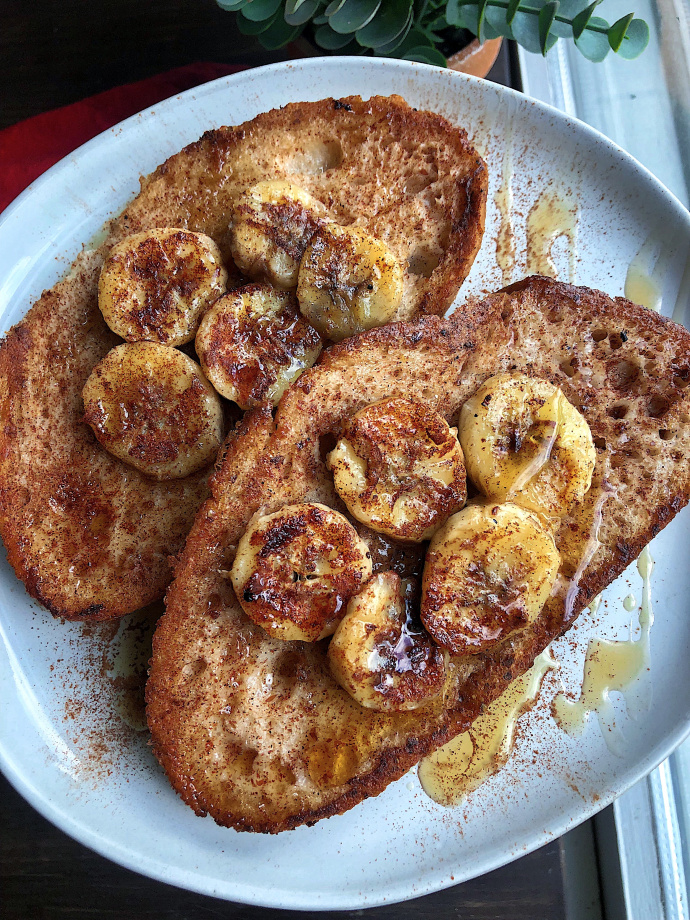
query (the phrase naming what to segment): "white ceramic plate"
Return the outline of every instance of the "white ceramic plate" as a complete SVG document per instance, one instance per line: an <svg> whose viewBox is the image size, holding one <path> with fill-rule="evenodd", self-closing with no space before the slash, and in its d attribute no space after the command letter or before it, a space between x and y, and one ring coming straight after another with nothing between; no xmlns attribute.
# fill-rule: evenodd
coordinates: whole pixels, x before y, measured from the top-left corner
<svg viewBox="0 0 690 920"><path fill-rule="evenodd" d="M352 812L276 837L239 834L197 817L175 796L147 747L146 735L132 730L120 716L133 651L141 641L137 618L99 627L58 623L30 600L5 561L0 566L0 766L14 785L44 815L78 840L125 866L176 885L236 901L286 908L340 909L370 906L417 896L486 872L546 842L594 813L660 762L686 734L690 713L690 682L686 680L690 643L689 515L682 513L652 544L656 564L652 590L658 616L651 635L651 688L647 711L633 721L620 698L613 697L626 740L622 756L611 754L594 719L577 742L562 732L550 718L549 700L563 683L575 695L580 688L585 648L590 635L627 639L634 616L623 609L622 599L632 591L639 601L642 583L634 567L610 588L596 618L586 612L568 636L553 646L562 670L546 678L539 706L523 719L517 746L509 765L454 809L439 807L423 794L414 771ZM372 59L325 59L279 65L224 78L164 102L94 139L44 175L6 211L0 223L0 299L3 329L18 321L33 300L64 273L84 242L95 239L106 218L118 212L138 190L138 178L212 126L239 123L271 107L294 101L352 94L399 93L415 106L435 110L464 126L489 163L491 186L486 238L462 295L500 286L504 278L496 262L497 190L510 178L514 196L515 279L524 274L527 247L524 224L531 207L551 192L577 208L572 280L620 295L628 266L639 251L662 254L655 270L663 291L663 312L670 313L689 285L690 215L649 173L596 133L548 108L495 85L423 65ZM554 244L553 257L562 280L569 280L566 239Z"/></svg>

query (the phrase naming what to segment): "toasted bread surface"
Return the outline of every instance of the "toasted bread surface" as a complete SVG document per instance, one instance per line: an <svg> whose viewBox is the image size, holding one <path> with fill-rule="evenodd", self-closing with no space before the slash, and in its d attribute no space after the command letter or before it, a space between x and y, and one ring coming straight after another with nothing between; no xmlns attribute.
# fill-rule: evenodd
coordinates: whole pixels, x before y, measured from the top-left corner
<svg viewBox="0 0 690 920"><path fill-rule="evenodd" d="M259 181L282 178L301 187L324 204L328 216L341 225L358 225L387 244L404 268L404 294L394 319L409 319L422 312L441 314L447 310L471 267L482 240L488 183L486 166L463 132L438 115L413 109L399 96L374 97L365 102L359 97L292 104L267 112L240 126L215 129L168 160L143 182L140 194L113 225L109 246L130 233L165 225L182 227L211 235L230 263L229 213L241 192Z"/></svg>
<svg viewBox="0 0 690 920"><path fill-rule="evenodd" d="M161 596L171 576L169 555L180 550L199 505L208 494L208 470L179 481L154 482L101 449L83 418L82 387L95 364L120 340L108 330L96 303L95 289L101 262L97 253L82 254L68 279L44 294L24 320L10 331L0 349L0 402L3 424L0 433L0 527L11 564L31 594L55 614L69 619L103 619L127 613Z"/></svg>
<svg viewBox="0 0 690 920"><path fill-rule="evenodd" d="M469 726L482 707L497 697L608 583L612 581L690 497L690 335L684 329L628 301L534 276L443 320L433 317L381 328L326 349L319 362L285 394L274 419L267 409L249 414L227 443L225 455L212 481L213 494L198 515L167 596L167 610L157 629L147 691L147 710L155 751L176 790L198 814L210 813L218 823L246 830L277 832L347 810L367 796L376 795L423 756ZM463 403L490 375L511 369L554 381L587 418L598 450L592 488L562 521L555 538L562 557L559 585L534 623L483 654L452 659L444 696L413 712L381 713L361 707L331 678L326 657L327 643L287 643L272 639L241 612L227 577L237 542L252 516L299 500L319 501L344 512L323 460L350 414L383 397L405 395L427 402L453 424ZM391 567L392 545L361 528L371 546L375 572Z"/></svg>
<svg viewBox="0 0 690 920"><path fill-rule="evenodd" d="M288 177L322 199L331 217L342 223L357 223L386 240L405 267L405 290L399 317L446 310L470 268L482 240L487 183L486 168L462 131L439 116L411 109L400 97L363 100L356 98L290 105L265 114L239 127L214 130L172 157L143 182L140 195L109 227L107 238L97 251L80 254L68 277L46 293L21 322L9 332L0 350L0 530L13 567L32 595L57 615L68 618L103 619L128 613L161 596L172 575L167 557L178 552L207 489L205 472L176 483L154 483L103 452L82 422L81 387L96 363L120 340L109 331L97 308L97 280L105 256L117 241L136 231L169 225L207 233L220 245L231 270L228 227L232 205L242 190L261 179Z"/></svg>

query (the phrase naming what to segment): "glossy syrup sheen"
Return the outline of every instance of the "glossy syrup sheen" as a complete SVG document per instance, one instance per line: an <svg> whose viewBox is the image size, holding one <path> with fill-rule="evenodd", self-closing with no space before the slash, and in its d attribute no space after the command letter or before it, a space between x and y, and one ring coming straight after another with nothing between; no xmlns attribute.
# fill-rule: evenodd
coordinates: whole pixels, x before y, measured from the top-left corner
<svg viewBox="0 0 690 920"><path fill-rule="evenodd" d="M558 274L552 255L552 250L556 240L562 237L566 239L568 259L568 281L572 284L575 280L575 258L576 254L578 206L576 200L563 191L556 193L550 192L541 194L528 213L526 229L527 237L527 254L526 275L538 274L557 278Z"/></svg>
<svg viewBox="0 0 690 920"><path fill-rule="evenodd" d="M469 730L426 757L419 763L418 774L422 787L427 795L441 805L456 805L506 764L513 750L518 719L535 705L546 672L558 666L548 648L537 657L531 669L511 684L475 721Z"/></svg>
<svg viewBox="0 0 690 920"><path fill-rule="evenodd" d="M654 564L648 548L644 548L638 560L637 567L643 582L642 600L639 614L640 638L621 641L598 639L590 640L584 666L584 679L579 699L569 699L565 693L559 693L553 700L552 713L560 728L576 738L581 735L591 714L596 714L605 743L613 754L621 754L626 742L609 695L614 691L624 695L628 716L638 718L650 709L651 701L651 689L649 681L650 633L654 618L651 599L651 575ZM623 601L626 610L630 610L632 605L630 596Z"/></svg>

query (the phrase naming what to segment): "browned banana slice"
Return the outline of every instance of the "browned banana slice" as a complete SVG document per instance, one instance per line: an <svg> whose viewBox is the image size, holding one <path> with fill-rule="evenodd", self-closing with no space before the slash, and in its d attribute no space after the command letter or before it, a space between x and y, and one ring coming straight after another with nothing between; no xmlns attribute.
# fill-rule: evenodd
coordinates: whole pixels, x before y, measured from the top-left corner
<svg viewBox="0 0 690 920"><path fill-rule="evenodd" d="M428 550L424 571L421 616L423 623L437 642L458 656L484 651L534 620L540 612L554 585L560 564L560 556L551 533L537 515L513 503L499 505L471 505L451 517L433 537Z"/></svg>
<svg viewBox="0 0 690 920"><path fill-rule="evenodd" d="M415 625L408 614L405 595L413 586L404 584L396 573L388 571L372 577L362 591L349 602L346 615L338 627L329 646L328 654L331 671L339 684L364 707L382 711L399 711L416 709L438 696L444 686L446 674L446 656L421 626Z"/></svg>
<svg viewBox="0 0 690 920"><path fill-rule="evenodd" d="M277 512L254 519L240 540L230 576L239 602L249 617L274 637L287 640L314 641L332 634L345 611L345 605L371 575L372 565L367 546L344 516L322 504L306 503L285 506Z"/></svg>
<svg viewBox="0 0 690 920"><path fill-rule="evenodd" d="M302 314L327 338L336 341L386 323L395 315L403 297L403 273L401 265L386 244L358 227L342 227L335 224L323 225L315 234L306 249L299 268L297 294Z"/></svg>
<svg viewBox="0 0 690 920"><path fill-rule="evenodd" d="M183 478L213 461L222 441L223 413L219 397L205 379L198 364L177 349L151 342L124 343L110 351L94 369L84 385L83 394L86 421L103 447L118 458L156 480Z"/></svg>
<svg viewBox="0 0 690 920"><path fill-rule="evenodd" d="M327 465L333 471L335 488L353 516L373 529L398 539L415 542L427 539L453 513L464 506L466 498L466 478L462 452L456 433L437 412L420 403L403 397L387 399L363 408L349 420L334 450L328 456Z"/></svg>
<svg viewBox="0 0 690 920"><path fill-rule="evenodd" d="M323 204L297 185L281 180L270 180L260 182L247 189L240 197L233 209L231 228L231 252L236 264L245 275L259 281L266 281L280 289L287 290L296 288L300 262L308 242L325 218L326 210Z"/></svg>
<svg viewBox="0 0 690 920"><path fill-rule="evenodd" d="M218 392L245 410L266 401L277 405L284 391L305 369L313 365L322 348L322 341L318 333L299 313L294 295L274 290L266 285L250 285L229 293L217 301L203 318L196 339L196 349L205 373Z"/></svg>
<svg viewBox="0 0 690 920"><path fill-rule="evenodd" d="M227 271L223 265L220 250L211 238L203 234L176 228L158 228L130 235L113 247L103 266L99 281L99 307L109 327L127 341L153 341L172 346L191 341L194 337L201 317L210 304L226 291Z"/></svg>

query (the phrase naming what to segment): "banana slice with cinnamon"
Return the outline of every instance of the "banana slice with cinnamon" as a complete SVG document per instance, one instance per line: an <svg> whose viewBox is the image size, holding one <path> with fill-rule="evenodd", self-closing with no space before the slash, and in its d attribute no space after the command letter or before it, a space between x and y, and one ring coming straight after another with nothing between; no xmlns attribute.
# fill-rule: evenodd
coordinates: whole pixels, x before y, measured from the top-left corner
<svg viewBox="0 0 690 920"><path fill-rule="evenodd" d="M333 633L344 614L347 601L358 592L371 574L372 564L367 546L347 519L339 513L319 503L303 503L285 506L276 512L253 520L239 542L230 577L239 603L250 618L274 637L285 640L315 641Z"/></svg>
<svg viewBox="0 0 690 920"><path fill-rule="evenodd" d="M280 289L287 290L296 288L300 262L309 241L326 217L326 207L300 187L283 180L269 180L257 183L243 192L233 208L231 227L231 252L234 260L242 272L250 278L267 282Z"/></svg>
<svg viewBox="0 0 690 920"><path fill-rule="evenodd" d="M375 530L401 540L417 542L427 539L453 513L464 506L467 494L465 467L456 429L451 429L443 417L426 405L404 397L396 397L374 403L357 412L347 423L335 448L327 457L327 466L333 472L335 488L355 518Z"/></svg>
<svg viewBox="0 0 690 920"><path fill-rule="evenodd" d="M421 626L415 625L407 610L406 597L412 586L402 582L396 573L388 571L374 576L359 594L349 602L347 611L329 645L328 655L331 671L337 682L364 707L380 711L402 711L415 709L439 696L446 680L446 653L436 645Z"/></svg>
<svg viewBox="0 0 690 920"><path fill-rule="evenodd" d="M217 391L246 410L268 400L276 406L284 391L303 371L314 364L322 348L322 338L299 312L294 294L275 290L267 285L250 285L231 292L217 300L204 317L197 333L195 345L204 372Z"/></svg>
<svg viewBox="0 0 690 920"><path fill-rule="evenodd" d="M576 503L581 501L590 487L595 464L596 454L590 429L585 419L556 386L544 379L506 373L491 377L462 407L459 420L459 431L469 477L482 493L497 501L509 500L549 516L563 515Z"/></svg>
<svg viewBox="0 0 690 920"><path fill-rule="evenodd" d="M194 337L202 315L211 303L226 291L227 275L217 244L207 235L177 228L158 228L130 235L114 246L105 261L99 278L98 297L100 309L109 327L127 341L153 341L173 346L191 341Z"/></svg>
<svg viewBox="0 0 690 920"><path fill-rule="evenodd" d="M424 568L421 609L422 622L436 642L456 655L471 654L484 651L535 620L552 591L559 569L560 557L551 532L536 514L513 503L470 505L450 518L431 540Z"/></svg>
<svg viewBox="0 0 690 920"><path fill-rule="evenodd" d="M83 388L84 418L103 447L115 456L156 480L182 478L206 466L214 460L222 441L223 431L223 412L219 397L204 377L198 364L177 349L152 342L124 343L111 350L93 370Z"/></svg>
<svg viewBox="0 0 690 920"><path fill-rule="evenodd" d="M343 227L332 223L323 226L314 234L305 251L299 269L297 293L301 311L313 325L327 338L336 341L385 323L392 319L401 302L403 293L403 271L401 265L385 243L357 227Z"/></svg>

